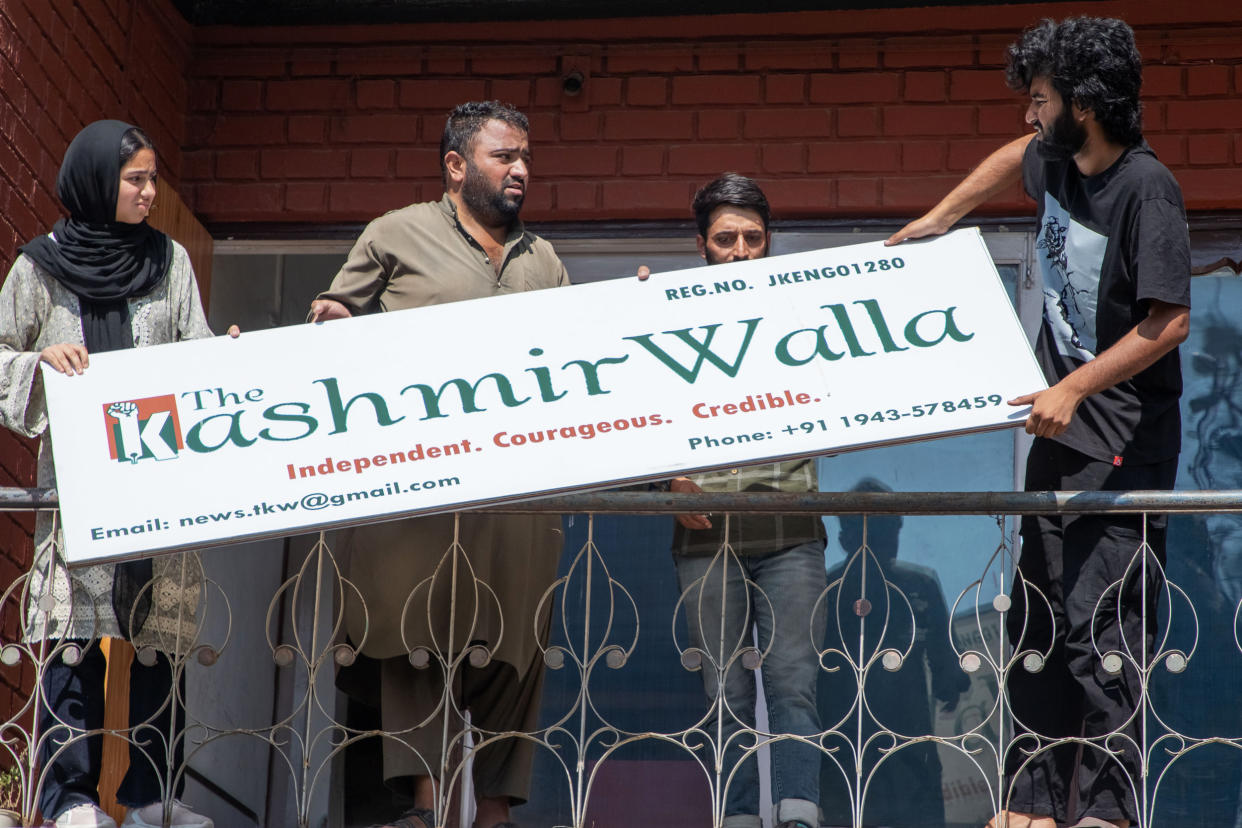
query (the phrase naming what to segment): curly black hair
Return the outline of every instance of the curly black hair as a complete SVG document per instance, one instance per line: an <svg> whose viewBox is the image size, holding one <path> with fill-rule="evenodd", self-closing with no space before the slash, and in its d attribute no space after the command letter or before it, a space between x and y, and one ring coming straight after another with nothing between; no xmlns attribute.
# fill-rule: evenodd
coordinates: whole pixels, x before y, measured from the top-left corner
<svg viewBox="0 0 1242 828"><path fill-rule="evenodd" d="M1068 106L1072 103L1092 112L1110 140L1130 147L1142 139L1140 91L1142 79L1142 65L1131 28L1123 21L1111 18L1075 17L1058 23L1047 18L1029 29L1007 49L1006 82L1015 91L1027 92L1034 78L1046 77Z"/></svg>

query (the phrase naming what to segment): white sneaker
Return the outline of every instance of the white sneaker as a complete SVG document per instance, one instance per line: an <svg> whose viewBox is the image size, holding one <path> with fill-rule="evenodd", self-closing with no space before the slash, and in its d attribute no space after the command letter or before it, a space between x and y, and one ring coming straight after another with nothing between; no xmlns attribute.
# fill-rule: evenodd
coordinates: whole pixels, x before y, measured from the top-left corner
<svg viewBox="0 0 1242 828"><path fill-rule="evenodd" d="M129 809L121 827L130 826L137 828L163 828L163 802L156 802L142 807ZM180 828L214 828L214 822L209 818L198 814L179 800L174 799L168 825Z"/></svg>
<svg viewBox="0 0 1242 828"><path fill-rule="evenodd" d="M116 822L94 803L84 803L69 809L61 814L52 824L57 828L117 828Z"/></svg>

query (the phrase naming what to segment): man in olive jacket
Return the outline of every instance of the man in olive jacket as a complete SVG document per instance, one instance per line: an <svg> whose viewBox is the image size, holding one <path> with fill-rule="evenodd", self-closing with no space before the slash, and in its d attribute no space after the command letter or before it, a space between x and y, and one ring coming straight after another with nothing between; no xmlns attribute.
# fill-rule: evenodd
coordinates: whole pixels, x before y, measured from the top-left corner
<svg viewBox="0 0 1242 828"><path fill-rule="evenodd" d="M546 644L551 615L534 618L541 598L555 577L563 539L558 516L495 516L463 514L410 519L347 529L340 542L348 557L348 577L358 587L366 607L347 599L347 618L351 639L362 644L363 655L380 660L380 701L383 730L397 735L382 742L386 784L415 798L415 807L390 824L396 828L433 828L445 742L440 706L447 671L456 710L470 710L476 743L494 733L535 730L543 678L542 647ZM529 182L528 119L518 111L495 101L457 106L446 123L440 154L446 195L439 201L416 204L388 213L367 225L330 287L312 303L312 320L318 321L568 285L566 270L548 242L525 230L518 216ZM478 828L510 827L509 808L528 799L534 746L528 740L512 737L487 744L474 755ZM410 364L435 355L392 354L397 363ZM451 661L469 648L469 655L455 667Z"/></svg>

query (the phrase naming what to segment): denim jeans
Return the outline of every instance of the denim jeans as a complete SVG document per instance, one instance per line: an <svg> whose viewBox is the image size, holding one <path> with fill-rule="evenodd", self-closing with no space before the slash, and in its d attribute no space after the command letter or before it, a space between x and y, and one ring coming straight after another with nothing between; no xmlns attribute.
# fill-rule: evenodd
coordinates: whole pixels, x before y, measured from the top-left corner
<svg viewBox="0 0 1242 828"><path fill-rule="evenodd" d="M715 707L722 675L725 690L720 742L726 746L720 782L725 786L725 826L759 826L759 772L754 754L742 761L744 748L757 740L742 731L755 728L756 685L754 673L743 665L740 653L753 645L751 629L757 629L759 652L770 649L762 663L761 671L771 733L812 736L821 732L815 697L825 621L824 611L812 612L826 585L823 540L763 555L738 556L728 550L710 558L674 555L688 624L690 647L703 651L702 676L707 697ZM796 819L818 826L818 795L821 752L815 747L792 740L779 740L770 744L775 823ZM715 742L716 715L705 726Z"/></svg>
<svg viewBox="0 0 1242 828"><path fill-rule="evenodd" d="M71 807L92 802L98 804L103 737L99 735L80 737L80 732L101 729L104 723L105 657L96 642L76 641L84 650L80 663L67 666L57 655L46 666L44 676L45 705L39 711L41 733L47 734L40 753L46 776L38 803L45 817L52 820ZM156 663L147 668L135 657L130 669L129 723L137 729L129 737L129 767L115 795L122 806L138 807L162 800L162 782L173 707L177 707L178 731L185 725L178 698L172 695L172 666L166 655L158 652ZM174 773L182 763L183 741L178 739L174 748ZM66 741L70 742L49 767L48 760ZM183 673L180 685L182 696L185 690Z"/></svg>

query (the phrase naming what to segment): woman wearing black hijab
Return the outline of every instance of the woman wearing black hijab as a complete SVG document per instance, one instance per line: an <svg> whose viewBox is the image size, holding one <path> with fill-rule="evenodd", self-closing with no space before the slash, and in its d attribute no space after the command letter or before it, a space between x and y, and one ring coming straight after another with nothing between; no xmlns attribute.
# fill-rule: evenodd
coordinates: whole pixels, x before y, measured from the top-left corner
<svg viewBox="0 0 1242 828"><path fill-rule="evenodd" d="M186 250L146 223L155 196L156 158L151 141L138 127L107 119L87 125L69 144L57 181L57 194L70 215L56 223L51 234L27 242L0 290L0 424L27 437L42 437L38 460L39 486L55 485L40 362L70 376L86 370L92 353L210 336ZM80 734L102 728L105 662L96 641L103 636L129 638L139 650L130 678L130 766L116 796L129 810L124 826L163 826L165 783L181 777L184 675L174 694L172 655L184 655L194 642L203 575L196 553L187 553L125 564L100 564L68 571L59 550L62 540L50 513L40 512L37 519L24 638L56 645L42 672L43 702L38 709L44 781L39 799L40 810L59 827L116 828L115 822L97 807L103 736ZM172 799L167 814L170 825L211 828L211 821ZM167 745L173 743L170 767Z"/></svg>

